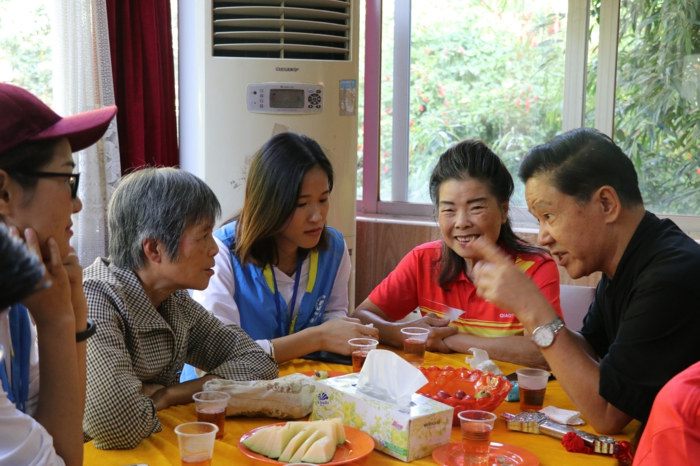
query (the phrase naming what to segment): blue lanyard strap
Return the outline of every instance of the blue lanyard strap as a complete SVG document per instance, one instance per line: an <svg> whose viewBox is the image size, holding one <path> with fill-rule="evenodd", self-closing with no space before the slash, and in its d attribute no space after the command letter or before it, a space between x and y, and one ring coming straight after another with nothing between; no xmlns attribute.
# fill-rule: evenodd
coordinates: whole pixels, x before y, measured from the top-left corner
<svg viewBox="0 0 700 466"><path fill-rule="evenodd" d="M12 384L10 384L7 376L5 362L0 359L0 379L3 389L7 394L10 401L14 402L17 408L23 412L26 410L26 401L28 397L29 379L29 364L31 345L31 325L27 309L22 304L16 304L11 307L9 315L10 331L12 343L9 349L9 355L11 363Z"/></svg>
<svg viewBox="0 0 700 466"><path fill-rule="evenodd" d="M12 390L8 378L5 363L5 353L3 345L0 344L0 383L3 391L7 393L9 399Z"/></svg>
<svg viewBox="0 0 700 466"><path fill-rule="evenodd" d="M300 279L300 275L303 259L300 257L297 267L291 308L287 314L283 313L281 309L281 303L282 297L278 291L276 278L271 265L267 265L263 270L263 274L270 290L274 295L275 303L277 311L278 323L278 331L280 336L294 333L297 316L292 314L296 305L296 299ZM305 291L307 293L312 293L316 282L319 262L319 251L312 251L310 254L308 282ZM288 323L291 317L291 324Z"/></svg>
<svg viewBox="0 0 700 466"><path fill-rule="evenodd" d="M295 279L292 300L287 313L283 313L281 303L282 297L278 290L276 278L274 270L271 266L266 267L266 273L268 269L271 276L275 298L275 302L277 313L278 327L278 331L281 337L282 336L294 333L294 325L297 318L293 315L296 302L297 293L300 279L303 258L299 257L295 277ZM270 284L269 276L268 279L268 285ZM290 330L287 332L287 327ZM291 325L289 323L291 319Z"/></svg>

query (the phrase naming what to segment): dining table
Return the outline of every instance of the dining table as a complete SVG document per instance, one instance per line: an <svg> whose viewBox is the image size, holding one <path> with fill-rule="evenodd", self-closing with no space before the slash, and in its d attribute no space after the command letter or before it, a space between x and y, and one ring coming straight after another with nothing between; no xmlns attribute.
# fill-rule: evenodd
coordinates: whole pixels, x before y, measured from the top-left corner
<svg viewBox="0 0 700 466"><path fill-rule="evenodd" d="M106 466L147 465L151 466L168 465L180 465L178 442L174 429L180 424L197 420L194 402L186 405L173 406L157 413L163 427L162 431L151 435L132 450L99 450L90 441L84 445L84 464ZM520 412L518 401L510 402L504 401L493 412L499 416L492 432L491 442L503 444L503 448L513 447L527 450L537 457L541 466L616 466L619 462L610 455L568 452L558 439L544 435L531 434L508 430L506 421L499 415L506 412L516 414ZM262 461L245 456L238 448L239 439L253 429L270 424L279 423L279 419L260 417L226 417L225 436L215 444L212 466L240 465L245 466L265 466ZM309 373L319 369L334 373L352 373L352 366L299 359L280 364L280 377L295 373ZM464 354L455 353L449 354L426 352L424 366L469 368ZM557 380L550 380L546 390L544 405L571 410L577 410ZM406 463L374 449L369 455L351 463L358 466L394 466ZM612 436L617 440L631 441L641 424L635 420L625 427L620 434ZM523 366L494 360L504 374L509 374ZM433 465L437 464L430 455L410 462L416 466ZM461 442L461 432L459 426L453 426L450 442ZM587 422L578 428L587 432L596 433ZM402 356L404 351L382 346L381 349L389 349ZM533 466L528 461L525 466Z"/></svg>

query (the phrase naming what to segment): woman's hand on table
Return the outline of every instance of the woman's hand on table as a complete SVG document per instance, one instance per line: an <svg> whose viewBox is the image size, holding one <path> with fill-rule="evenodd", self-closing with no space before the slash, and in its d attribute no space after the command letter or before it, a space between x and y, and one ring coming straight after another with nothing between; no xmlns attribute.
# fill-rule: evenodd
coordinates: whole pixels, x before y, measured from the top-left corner
<svg viewBox="0 0 700 466"><path fill-rule="evenodd" d="M158 412L169 407L173 404L169 399L168 394L168 387L161 386L161 388L157 389L147 396L154 402L155 407ZM155 383L151 385L156 385Z"/></svg>
<svg viewBox="0 0 700 466"><path fill-rule="evenodd" d="M430 330L426 350L444 353L451 353L452 351L443 340L458 333L457 327L449 326L450 320L448 319L440 318L433 314L429 314L417 320L409 322L401 327L423 327Z"/></svg>
<svg viewBox="0 0 700 466"><path fill-rule="evenodd" d="M348 355L352 352L347 341L353 338L371 338L378 339L379 330L373 326L363 325L358 318L343 317L329 320L320 325L307 328L282 337L277 338L271 341L274 346L274 357L279 364L318 351L327 351L344 355Z"/></svg>
<svg viewBox="0 0 700 466"><path fill-rule="evenodd" d="M397 322L392 324L396 342L395 346L403 348L403 336L400 329L411 327L427 328L430 332L428 337L426 349L430 351L445 353L451 353L452 351L444 342L443 340L458 333L457 327L449 326L450 320L445 318L441 318L433 314L428 314L418 319L407 322Z"/></svg>
<svg viewBox="0 0 700 466"><path fill-rule="evenodd" d="M196 393L202 391L206 381L220 377L213 374L209 374L202 377L182 383L178 383L168 386L164 386L156 384L142 384L142 393L146 394L153 401L157 411L169 408L170 406L186 404L192 402L192 396ZM149 396L145 391L153 391Z"/></svg>
<svg viewBox="0 0 700 466"><path fill-rule="evenodd" d="M350 317L345 317L330 320L317 327L322 340L322 350L328 351L345 355L351 355L352 349L347 341L354 338L371 338L378 339L379 333L378 329L371 326L365 325L358 319Z"/></svg>
<svg viewBox="0 0 700 466"><path fill-rule="evenodd" d="M164 388L164 386L159 384L149 384L143 383L142 386L141 390L143 394L150 398L151 398L154 393L159 390Z"/></svg>
<svg viewBox="0 0 700 466"><path fill-rule="evenodd" d="M436 351L450 354L450 350L441 340L457 333L458 329L455 327L449 327L450 319L441 319L434 315L430 314L409 322L400 321L398 322L393 318L389 316L380 308L368 299L366 300L356 308L353 314L358 316L365 324L372 324L379 329L380 341L381 343L399 348L403 348L403 336L400 329L407 327L421 327L431 330L427 344L427 349L431 351Z"/></svg>

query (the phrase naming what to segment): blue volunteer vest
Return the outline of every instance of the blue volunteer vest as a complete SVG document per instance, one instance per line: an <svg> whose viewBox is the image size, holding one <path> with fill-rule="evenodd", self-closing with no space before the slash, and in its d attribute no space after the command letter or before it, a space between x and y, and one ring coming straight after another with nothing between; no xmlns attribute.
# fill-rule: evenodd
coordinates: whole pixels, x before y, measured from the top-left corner
<svg viewBox="0 0 700 466"><path fill-rule="evenodd" d="M240 261L232 252L230 254L233 270L235 289L233 297L238 307L242 328L255 340L273 339L321 324L327 301L330 296L344 252L344 241L341 233L331 227L326 227L328 231L329 249L320 251L311 251L310 258L308 281L303 293L298 314L294 316L289 316L287 302L280 297L279 302L284 321L280 322L277 313L275 283L271 267L269 265L262 269L253 264L242 265ZM215 231L214 236L223 242L230 251L235 241L236 222L232 222Z"/></svg>

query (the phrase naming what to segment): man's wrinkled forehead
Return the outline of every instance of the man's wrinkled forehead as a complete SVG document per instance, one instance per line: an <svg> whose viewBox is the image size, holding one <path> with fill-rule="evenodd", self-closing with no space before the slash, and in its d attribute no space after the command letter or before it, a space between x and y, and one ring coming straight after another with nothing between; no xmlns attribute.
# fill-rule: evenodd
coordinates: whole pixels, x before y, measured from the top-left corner
<svg viewBox="0 0 700 466"><path fill-rule="evenodd" d="M525 195L528 206L532 209L539 207L544 207L551 206L552 202L552 196L563 194L555 186L553 182L553 177L551 173L541 173L530 178L529 178L525 184Z"/></svg>

